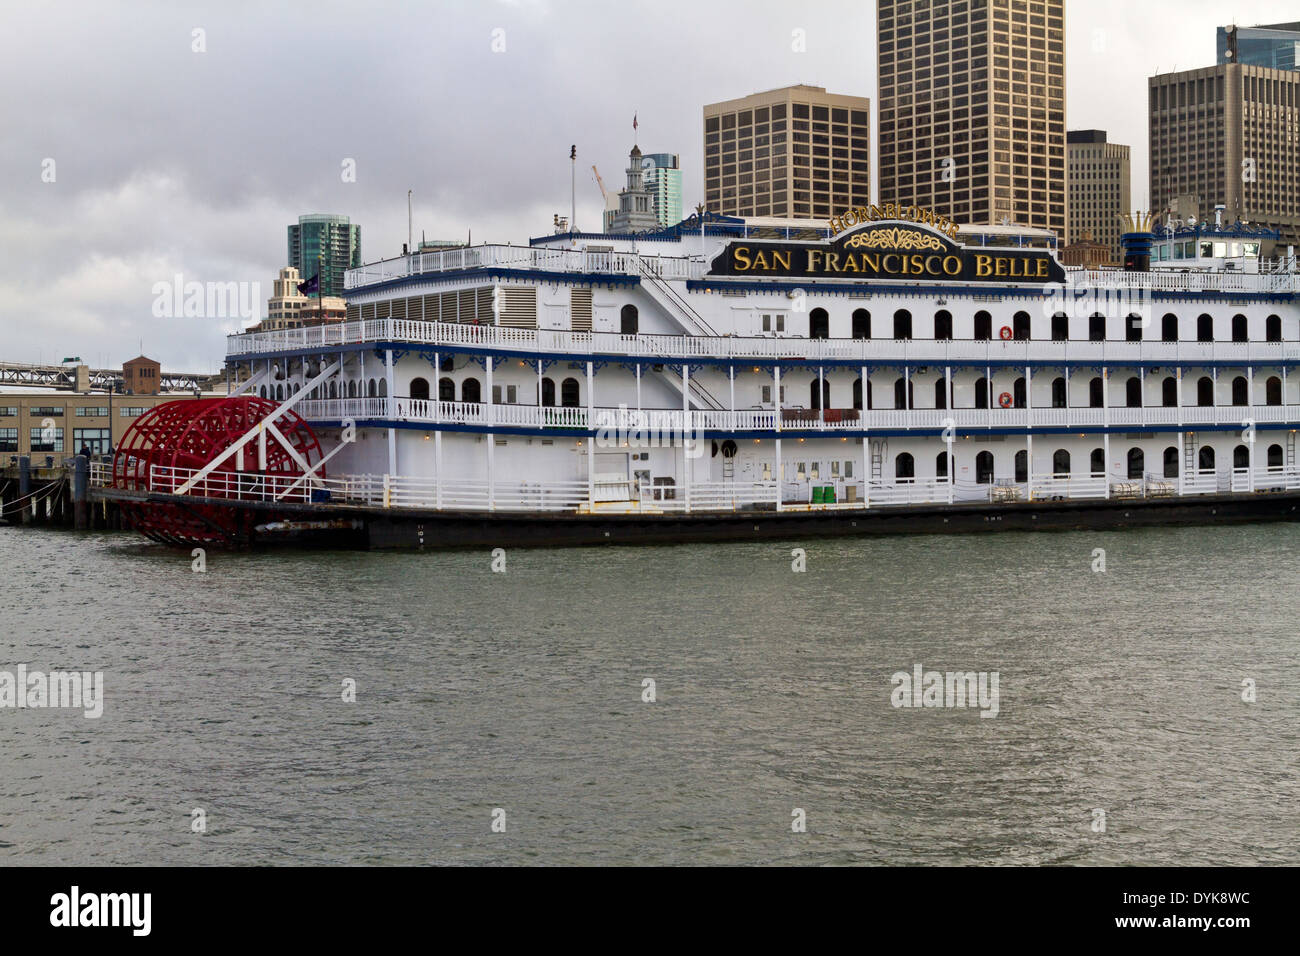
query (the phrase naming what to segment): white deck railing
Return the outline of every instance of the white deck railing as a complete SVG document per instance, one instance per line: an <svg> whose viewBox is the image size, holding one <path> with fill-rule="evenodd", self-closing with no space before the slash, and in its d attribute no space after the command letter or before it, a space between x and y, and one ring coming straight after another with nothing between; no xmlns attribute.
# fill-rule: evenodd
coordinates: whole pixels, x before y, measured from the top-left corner
<svg viewBox="0 0 1300 956"><path fill-rule="evenodd" d="M1264 468L1249 469L1201 470L1177 479L1146 475L1133 479L1112 475L1030 475L1026 481L985 483L929 478L882 481L836 477L782 482L768 481L710 481L664 487L619 480L520 481L374 475L343 475L309 481L293 476L224 471L212 471L189 490L189 496L254 501L355 505L382 509L591 513L595 512L720 512L757 510L818 511L915 505L989 502L1005 504L1034 501L1112 498L1120 500L1177 496L1180 483L1183 495L1300 490L1300 468ZM174 495L198 471L152 466L145 492ZM112 475L106 468L91 471L92 486L111 487Z"/></svg>
<svg viewBox="0 0 1300 956"><path fill-rule="evenodd" d="M468 424L490 427L609 429L622 432L641 430L678 435L703 431L776 431L778 415L776 409L698 410L597 407L591 419L586 407L571 407L474 403L414 399L400 396L389 398L310 399L300 402L296 410L309 421L339 421L347 418L432 424ZM1219 406L1075 408L901 409L869 410L847 409L782 409L781 431L935 430L951 426L961 430L1048 427L1112 427L1185 426L1188 430L1209 425L1277 424L1300 421L1300 405L1256 405L1252 406Z"/></svg>
<svg viewBox="0 0 1300 956"><path fill-rule="evenodd" d="M825 360L861 362L886 361L926 366L1039 363L1100 365L1141 362L1187 365L1210 363L1265 363L1300 358L1300 342L1205 342L1036 340L822 339L753 336L627 335L611 332L577 332L383 318L228 336L227 355L233 357L373 342L388 342L546 354L604 355L645 360L651 364L700 358L782 360L803 364Z"/></svg>

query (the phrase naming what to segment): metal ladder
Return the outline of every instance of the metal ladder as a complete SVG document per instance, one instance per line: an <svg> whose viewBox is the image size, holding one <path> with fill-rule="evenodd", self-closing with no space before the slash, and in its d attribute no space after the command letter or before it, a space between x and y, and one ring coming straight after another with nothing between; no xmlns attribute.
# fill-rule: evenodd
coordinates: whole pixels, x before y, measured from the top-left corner
<svg viewBox="0 0 1300 956"><path fill-rule="evenodd" d="M1185 477L1195 477L1198 471L1198 444L1195 432L1187 432L1185 435L1183 473Z"/></svg>
<svg viewBox="0 0 1300 956"><path fill-rule="evenodd" d="M873 483L879 483L882 479L883 461L887 454L888 442L883 440L877 440L872 442L871 451L871 479Z"/></svg>

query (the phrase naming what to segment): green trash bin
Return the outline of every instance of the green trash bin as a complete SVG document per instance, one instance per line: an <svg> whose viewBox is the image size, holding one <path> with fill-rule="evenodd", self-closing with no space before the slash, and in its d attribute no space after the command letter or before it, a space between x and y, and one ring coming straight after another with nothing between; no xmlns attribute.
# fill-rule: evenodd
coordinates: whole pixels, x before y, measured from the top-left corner
<svg viewBox="0 0 1300 956"><path fill-rule="evenodd" d="M823 503L836 503L836 494L834 486L828 486L823 487L823 494L822 499Z"/></svg>
<svg viewBox="0 0 1300 956"><path fill-rule="evenodd" d="M821 486L813 486L812 491L812 496L811 501L813 504L824 503L824 488Z"/></svg>

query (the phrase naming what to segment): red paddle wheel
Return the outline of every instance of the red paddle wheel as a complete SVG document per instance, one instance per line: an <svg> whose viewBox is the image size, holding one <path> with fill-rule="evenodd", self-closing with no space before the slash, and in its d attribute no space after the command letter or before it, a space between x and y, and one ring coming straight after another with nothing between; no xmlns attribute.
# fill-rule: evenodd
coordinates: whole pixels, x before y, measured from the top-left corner
<svg viewBox="0 0 1300 956"><path fill-rule="evenodd" d="M166 402L151 409L133 423L116 449L113 465L113 488L172 494L274 412L279 403L255 395ZM121 501L123 515L133 527L154 540L171 545L232 546L249 541L253 525L282 517L274 511L198 501ZM267 434L265 470L258 470L258 438L243 445L244 470L237 470L237 453L230 456L183 494L192 498L270 501L304 471L280 441ZM273 423L301 458L313 466L323 455L310 426L291 409L280 414ZM306 496L309 484L305 481L291 493L297 501ZM314 473L324 478L323 467Z"/></svg>

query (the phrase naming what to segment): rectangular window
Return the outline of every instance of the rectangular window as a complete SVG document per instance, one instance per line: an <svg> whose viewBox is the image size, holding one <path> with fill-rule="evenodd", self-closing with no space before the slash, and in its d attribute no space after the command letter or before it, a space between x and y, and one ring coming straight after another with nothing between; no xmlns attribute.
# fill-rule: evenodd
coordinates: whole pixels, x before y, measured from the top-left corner
<svg viewBox="0 0 1300 956"><path fill-rule="evenodd" d="M0 452L16 452L18 449L18 428L0 428Z"/></svg>
<svg viewBox="0 0 1300 956"><path fill-rule="evenodd" d="M29 429L30 446L31 452L63 452L63 428L59 427L47 429L40 427L33 427Z"/></svg>
<svg viewBox="0 0 1300 956"><path fill-rule="evenodd" d="M35 406L30 409L29 414L33 417L62 417L64 413L64 407L40 406Z"/></svg>
<svg viewBox="0 0 1300 956"><path fill-rule="evenodd" d="M101 429L89 428L74 429L74 451L79 455L83 448L88 448L90 453L95 455L106 454L109 450L109 431L106 427Z"/></svg>
<svg viewBox="0 0 1300 956"><path fill-rule="evenodd" d="M0 407L0 417L17 417L18 413L18 408L13 406Z"/></svg>
<svg viewBox="0 0 1300 956"><path fill-rule="evenodd" d="M502 403L502 387L499 385L493 385L492 390L492 403L498 405Z"/></svg>
<svg viewBox="0 0 1300 956"><path fill-rule="evenodd" d="M109 413L107 407L85 406L77 406L74 412L75 417L107 417Z"/></svg>
<svg viewBox="0 0 1300 956"><path fill-rule="evenodd" d="M507 398L507 403L512 404L517 404L517 386L513 385L508 385L506 390Z"/></svg>
<svg viewBox="0 0 1300 956"><path fill-rule="evenodd" d="M125 406L120 408L119 413L121 418L135 418L141 416L147 411L147 407L135 407Z"/></svg>

